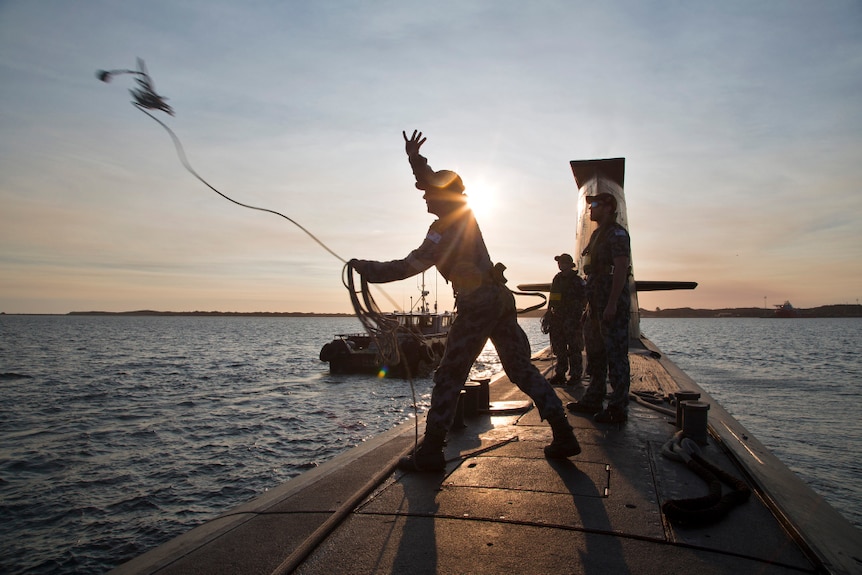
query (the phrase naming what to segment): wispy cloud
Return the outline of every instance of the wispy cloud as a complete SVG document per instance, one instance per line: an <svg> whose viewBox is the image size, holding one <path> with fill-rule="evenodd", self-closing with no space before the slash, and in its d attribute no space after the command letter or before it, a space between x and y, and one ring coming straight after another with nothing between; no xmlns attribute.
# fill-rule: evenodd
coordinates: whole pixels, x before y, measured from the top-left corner
<svg viewBox="0 0 862 575"><path fill-rule="evenodd" d="M498 203L481 223L492 257L507 264L511 283L548 280L555 271L553 255L574 247L574 186L568 160L625 155L636 272L643 279L681 279L701 282L694 292L641 294L646 307L762 305L763 297L808 306L857 300L862 277L858 226L862 113L857 102L862 89L862 8L853 3L811 4L807 2L725 3L587 2L287 3L261 0L253 3L217 2L88 3L75 5L7 2L0 5L0 230L0 311L25 312L139 308L310 311L349 311L338 261L285 221L237 208L212 193L182 169L165 131L130 105L131 82L98 83L95 70L135 66L135 57L145 58L159 93L168 97L177 117L166 119L185 144L190 162L212 184L241 201L285 212L311 230L342 257L399 258L419 243L430 220L404 159L400 130L421 128L429 135L426 151L435 167L457 169L467 184L491 188ZM416 288L412 281L389 289L407 300Z"/></svg>

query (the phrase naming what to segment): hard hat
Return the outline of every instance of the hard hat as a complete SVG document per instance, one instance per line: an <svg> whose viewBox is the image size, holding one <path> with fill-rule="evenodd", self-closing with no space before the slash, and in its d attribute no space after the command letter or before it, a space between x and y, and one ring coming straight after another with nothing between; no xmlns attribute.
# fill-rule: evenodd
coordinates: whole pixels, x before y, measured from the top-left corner
<svg viewBox="0 0 862 575"><path fill-rule="evenodd" d="M439 170L430 175L426 180L416 182L415 187L424 191L436 191L458 193L463 193L465 189L463 182L458 174L449 170Z"/></svg>

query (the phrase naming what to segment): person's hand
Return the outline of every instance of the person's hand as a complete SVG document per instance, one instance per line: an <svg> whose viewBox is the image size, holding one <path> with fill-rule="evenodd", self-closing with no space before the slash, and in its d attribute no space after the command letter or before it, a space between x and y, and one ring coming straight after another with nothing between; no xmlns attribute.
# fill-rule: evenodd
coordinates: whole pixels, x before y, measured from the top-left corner
<svg viewBox="0 0 862 575"><path fill-rule="evenodd" d="M541 332L544 334L548 334L551 330L551 326L553 313L553 309L548 309L542 317L541 320Z"/></svg>
<svg viewBox="0 0 862 575"><path fill-rule="evenodd" d="M364 260L352 259L347 264L354 269L359 275L363 275L363 271L367 263L368 262Z"/></svg>
<svg viewBox="0 0 862 575"><path fill-rule="evenodd" d="M412 158L418 155L420 147L424 144L427 138L423 138L422 133L414 129L412 136L408 139L405 131L401 131L405 142L405 150L408 157Z"/></svg>

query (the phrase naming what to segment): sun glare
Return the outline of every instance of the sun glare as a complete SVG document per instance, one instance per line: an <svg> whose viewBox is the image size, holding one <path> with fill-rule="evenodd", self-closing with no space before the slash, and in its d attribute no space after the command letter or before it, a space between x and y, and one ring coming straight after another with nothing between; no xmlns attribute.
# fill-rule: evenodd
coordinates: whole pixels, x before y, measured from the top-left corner
<svg viewBox="0 0 862 575"><path fill-rule="evenodd" d="M484 179L480 178L469 183L465 192L468 198L468 203L470 207L479 219L491 216L493 212L496 198L496 186Z"/></svg>

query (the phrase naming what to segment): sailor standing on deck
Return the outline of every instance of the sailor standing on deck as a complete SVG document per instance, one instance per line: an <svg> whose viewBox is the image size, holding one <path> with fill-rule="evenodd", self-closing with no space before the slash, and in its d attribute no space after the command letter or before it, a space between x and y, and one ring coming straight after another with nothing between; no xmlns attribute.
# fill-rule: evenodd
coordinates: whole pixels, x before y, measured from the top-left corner
<svg viewBox="0 0 862 575"><path fill-rule="evenodd" d="M549 382L553 385L580 385L583 371L583 350L582 317L585 305L585 295L584 280L579 276L571 254L564 253L555 257L560 271L552 279L547 311L543 320L543 325L547 321L551 347L556 357L555 375ZM570 379L565 379L568 370Z"/></svg>
<svg viewBox="0 0 862 575"><path fill-rule="evenodd" d="M612 194L602 193L585 198L590 207L590 220L598 222L598 228L594 231L584 252L584 270L587 275L586 286L588 302L588 314L584 328L590 376L590 384L582 399L566 405L571 412L595 414L595 421L605 423L620 423L626 421L630 383L630 367L628 355L629 325L631 306L629 282L631 255L629 233L616 221L617 201ZM613 389L607 408L602 410L608 378Z"/></svg>
<svg viewBox="0 0 862 575"><path fill-rule="evenodd" d="M434 375L434 384L423 443L412 455L402 458L398 465L402 470L439 471L445 468L443 449L446 434L453 423L458 397L474 362L489 338L494 344L506 373L513 382L536 403L541 417L548 420L553 432L553 442L543 449L547 458L564 458L577 455L581 449L566 418L562 403L551 386L530 360L531 351L528 339L518 323L513 294L505 286L501 266L493 265L474 215L468 206L461 177L448 170L433 171L419 151L426 139L415 130L409 139L404 132L405 149L416 180L416 188L423 190L428 212L439 217L431 225L422 244L404 259L386 262L350 260L352 267L370 283L381 283L399 280L421 273L433 265L453 286L458 314L449 331L445 353Z"/></svg>

